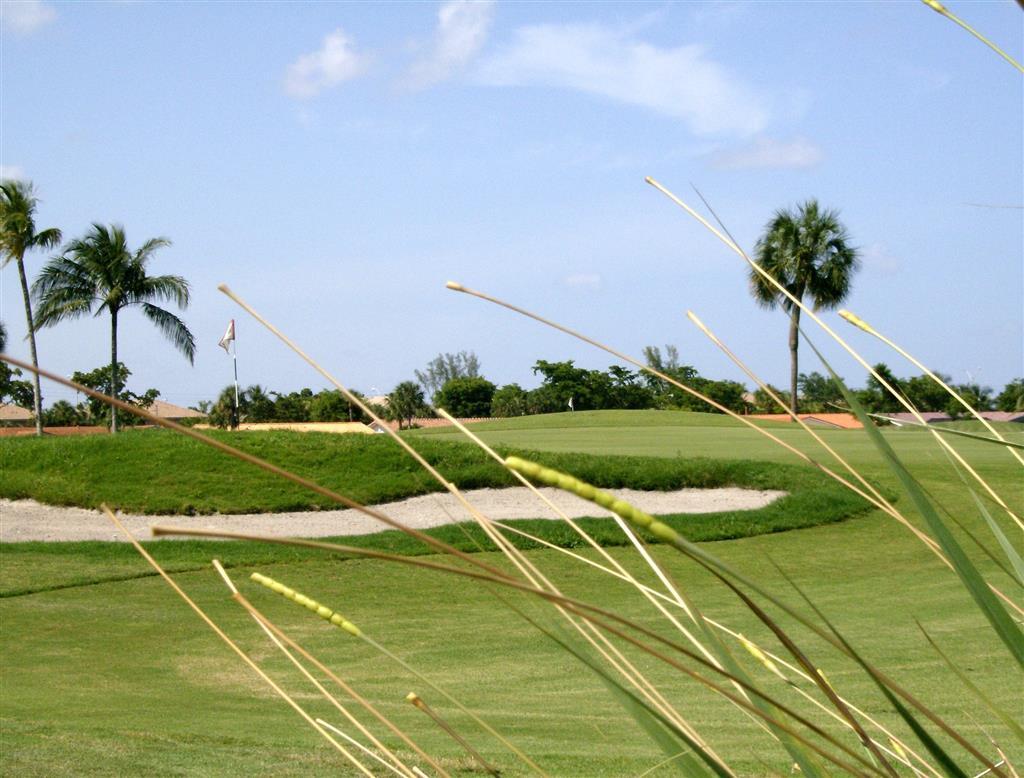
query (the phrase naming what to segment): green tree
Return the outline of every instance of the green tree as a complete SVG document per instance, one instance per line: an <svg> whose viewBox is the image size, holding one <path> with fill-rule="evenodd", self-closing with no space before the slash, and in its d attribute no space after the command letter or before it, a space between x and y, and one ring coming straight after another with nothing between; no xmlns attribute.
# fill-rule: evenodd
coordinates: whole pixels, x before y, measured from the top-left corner
<svg viewBox="0 0 1024 778"><path fill-rule="evenodd" d="M490 417L492 399L496 390L495 384L479 376L457 378L447 381L435 395L433 401L435 407L440 407L457 418Z"/></svg>
<svg viewBox="0 0 1024 778"><path fill-rule="evenodd" d="M505 385L495 391L491 403L490 416L497 418L502 418L526 415L528 410L527 393L522 387L514 383Z"/></svg>
<svg viewBox="0 0 1024 778"><path fill-rule="evenodd" d="M124 402L144 408L148 408L161 392L151 387L140 395L127 389L127 382L132 372L122 363L117 362L113 374L109 366L102 366L87 372L73 372L71 379L85 387L119 399ZM102 401L91 396L86 398L84 406L93 423L108 423L113 407ZM130 414L128 419L122 421L123 425L137 424L140 418Z"/></svg>
<svg viewBox="0 0 1024 778"><path fill-rule="evenodd" d="M48 409L43 412L44 426L49 427L63 427L82 426L87 416L82 406L75 407L65 400L59 400Z"/></svg>
<svg viewBox="0 0 1024 778"><path fill-rule="evenodd" d="M859 398L868 410L877 413L890 413L903 412L905 408L896 396L886 389L874 375L870 375L867 380L865 389L858 391ZM903 381L897 378L885 363L878 363L873 366L874 372L880 377L901 396L905 396Z"/></svg>
<svg viewBox="0 0 1024 778"><path fill-rule="evenodd" d="M699 376L694 366L679 364L678 351L674 345L666 345L664 358L658 346L645 346L643 352L647 366L688 386ZM664 409L688 407L692 397L677 387L649 373L644 373L644 379L654 396L654 407Z"/></svg>
<svg viewBox="0 0 1024 778"><path fill-rule="evenodd" d="M655 402L655 394L640 374L618 365L611 365L607 371L612 383L609 407L621 409L644 409L653 407Z"/></svg>
<svg viewBox="0 0 1024 778"><path fill-rule="evenodd" d="M277 412L277 404L271 396L275 392L267 392L260 384L254 384L245 389L239 396L239 405L244 404L245 408L244 413L239 409L239 420L254 423L268 422L279 420Z"/></svg>
<svg viewBox="0 0 1024 778"><path fill-rule="evenodd" d="M1024 411L1024 378L1016 378L1009 382L995 399L995 405L997 410L1009 412Z"/></svg>
<svg viewBox="0 0 1024 778"><path fill-rule="evenodd" d="M728 380L712 380L702 379L699 390L708 397L723 406L736 413L742 413L746 406L744 399L747 390L745 386L739 382ZM704 402L697 400L695 410L705 412L722 413L719 409Z"/></svg>
<svg viewBox="0 0 1024 778"><path fill-rule="evenodd" d="M312 389L304 388L299 391L286 394L273 392L276 398L273 404L273 421L302 423L310 421L310 407L313 397ZM253 398L249 401L254 404ZM257 421L253 417L251 421Z"/></svg>
<svg viewBox="0 0 1024 778"><path fill-rule="evenodd" d="M753 412L759 414L771 414L780 413L780 407L766 390L760 387L753 392ZM789 393L770 384L768 384L774 394L780 398L785 403L790 404Z"/></svg>
<svg viewBox="0 0 1024 778"><path fill-rule="evenodd" d="M798 379L800 399L804 406L805 412L828 412L836 410L834 404L843 405L845 400L838 385L830 376L826 376L817 372L806 374L801 373Z"/></svg>
<svg viewBox="0 0 1024 778"><path fill-rule="evenodd" d="M35 249L50 249L59 244L62 238L60 229L52 228L37 231L34 222L34 213L38 202L30 183L13 180L7 180L0 183L0 251L2 255L2 266L13 260L17 266L25 310L32 366L38 368L38 362L32 302L23 260L27 251ZM42 398L38 374L33 374L33 404L37 435L43 435Z"/></svg>
<svg viewBox="0 0 1024 778"><path fill-rule="evenodd" d="M836 307L849 295L853 276L859 266L858 252L850 243L846 229L840 222L836 211L821 209L816 200L811 199L799 206L796 211L778 210L755 247L756 264L800 302L808 297L815 309L831 309ZM750 277L753 294L758 303L767 308L781 307L790 316L789 345L791 358L790 383L791 411L797 412L799 326L801 309L752 267Z"/></svg>
<svg viewBox="0 0 1024 778"><path fill-rule="evenodd" d="M118 225L106 226L94 222L91 232L69 244L61 255L47 262L33 285L33 294L40 303L34 321L35 329L54 325L63 320L94 312L109 312L111 321L111 378L115 394L118 387L116 371L119 313L126 308L136 306L190 361L194 363L195 338L180 318L154 303L171 300L180 308L187 308L189 301L189 284L183 277L171 275L149 276L145 267L159 248L171 245L166 238L149 239L134 253L128 248L124 228ZM117 411L112 407L110 419L112 433L117 431Z"/></svg>
<svg viewBox="0 0 1024 778"><path fill-rule="evenodd" d="M428 409L424 398L422 389L415 382L405 381L398 384L389 395L388 414L390 418L398 421L400 430L404 423L411 428L413 418L424 414Z"/></svg>
<svg viewBox="0 0 1024 778"><path fill-rule="evenodd" d="M994 402L992 397L993 391L991 387L985 386L973 382L971 383L958 385L954 387L963 399L976 411L985 411L992 410ZM945 409L950 417L955 418L966 417L970 415L961 403L950 396Z"/></svg>
<svg viewBox="0 0 1024 778"><path fill-rule="evenodd" d="M458 378L473 378L479 376L480 362L473 351L462 351L457 354L448 353L440 354L428 363L424 371L414 370L416 378L424 389L426 396L433 397L448 381Z"/></svg>
<svg viewBox="0 0 1024 778"><path fill-rule="evenodd" d="M311 421L318 422L353 421L357 422L369 420L358 406L353 404L338 390L323 390L315 395L309 402L309 413ZM358 392L351 392L365 402L365 398Z"/></svg>
<svg viewBox="0 0 1024 778"><path fill-rule="evenodd" d="M4 362L0 362L0 402L7 402L26 409L33 409L35 394L32 382L18 379L22 374L21 370L12 367Z"/></svg>
<svg viewBox="0 0 1024 778"><path fill-rule="evenodd" d="M538 413L570 411L570 399L574 410L595 410L609 407L613 384L612 377L601 371L576 368L573 361L553 362L538 360L532 369L535 374L539 373L545 377L542 386L530 393Z"/></svg>
<svg viewBox="0 0 1024 778"><path fill-rule="evenodd" d="M901 389L908 400L920 411L926 411L939 412L944 411L951 398L947 391L930 377L922 374L901 382ZM937 377L941 379L948 385L952 385L952 378L933 370Z"/></svg>
<svg viewBox="0 0 1024 778"><path fill-rule="evenodd" d="M234 416L235 390L234 385L229 385L222 390L215 401L206 408L209 423L219 428L232 428ZM238 419L242 419L248 408L248 398L245 391L240 391L238 395Z"/></svg>

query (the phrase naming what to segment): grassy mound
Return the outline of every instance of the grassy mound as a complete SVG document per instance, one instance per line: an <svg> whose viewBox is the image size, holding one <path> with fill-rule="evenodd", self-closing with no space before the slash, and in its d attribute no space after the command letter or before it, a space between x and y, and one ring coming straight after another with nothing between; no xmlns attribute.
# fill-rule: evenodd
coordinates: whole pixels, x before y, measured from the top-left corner
<svg viewBox="0 0 1024 778"><path fill-rule="evenodd" d="M7 440L0 447L4 475L1 495L10 498L30 498L51 504L96 507L103 502L130 512L159 514L267 512L335 508L335 503L187 439L155 429L98 437ZM761 509L702 514L669 515L663 518L692 540L725 540L837 522L867 509L865 502L811 468L759 462L647 457L601 457L587 454L541 453L516 449L515 453L570 472L600 487L667 490L732 486L785 491L788 495ZM440 486L390 441L379 437L281 432L214 435L369 505L440 490ZM151 574L132 549L119 543L4 543L0 597ZM424 438L415 444L428 460L463 489L515 486L511 476L474 446ZM161 544L161 557L172 571L202 568L221 546L216 542L186 541ZM338 538L338 542L408 555L426 554L427 546L394 530L364 536ZM231 556L240 564L298 561L323 554L260 544L239 543ZM537 518L508 522L548 542L568 549L584 545L580 537L565 524ZM468 552L494 548L475 525L434 527L427 533ZM618 546L628 541L609 519L591 518L578 521L601 545ZM522 548L537 548L539 543L519 537L514 542ZM50 573L39 576L40 565Z"/></svg>

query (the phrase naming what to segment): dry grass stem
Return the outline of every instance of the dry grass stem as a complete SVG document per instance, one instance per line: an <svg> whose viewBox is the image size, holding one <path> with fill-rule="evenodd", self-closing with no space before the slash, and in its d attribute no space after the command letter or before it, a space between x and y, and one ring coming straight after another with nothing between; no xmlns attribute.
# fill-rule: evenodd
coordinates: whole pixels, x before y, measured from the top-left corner
<svg viewBox="0 0 1024 778"><path fill-rule="evenodd" d="M270 640L304 677L316 688L318 692L383 753L393 762L400 774L410 778L414 778L412 771L389 749L355 718L308 670L266 625L267 618L261 614L257 617L255 608L249 611L253 619ZM242 596L226 571L218 560L214 559L212 563L232 594L234 600L241 602ZM352 740L345 735L345 739Z"/></svg>
<svg viewBox="0 0 1024 778"><path fill-rule="evenodd" d="M501 549L525 578L536 586L543 584L554 590L553 585L492 527L491 522L478 511L465 497L458 488L431 465L407 442L388 426L361 400L282 332L226 286L222 284L218 288L285 344L333 385L352 403L385 428L394 441L459 501L492 541ZM669 717L685 730L692 730L691 726L672 708L656 688L633 667L628 662L608 640L591 627L587 627L596 639L604 643L607 650L599 648L576 621L562 613L607 660L613 662L609 653L618 655L612 665Z"/></svg>
<svg viewBox="0 0 1024 778"><path fill-rule="evenodd" d="M921 371L949 394L979 422L995 439L1006 442L1002 435L969 403L955 390L907 351L858 316L847 310L838 311L839 316L852 325L873 336L891 348ZM1019 452L1012 448L1007 448L1020 464L1024 465L1024 457Z"/></svg>
<svg viewBox="0 0 1024 778"><path fill-rule="evenodd" d="M606 632L623 640L758 716L844 769L858 773L849 763L810 740L789 725L752 705L722 686L614 625L618 624L681 654L732 683L739 683L747 693L756 695L875 773L882 774L879 769L796 711L740 678L716 667L686 647L650 629L599 606L537 588L516 580L491 576L478 570L451 567L414 557L407 557L327 542L195 528L182 528L157 525L151 528L155 536L208 537L254 541L339 552L423 568L487 582L528 593L557 603ZM952 732L948 725L921 705L893 681L879 672L879 676L892 690L912 703L948 732ZM846 650L840 641L804 620L804 624L811 627L817 635L841 651ZM287 636L277 634L316 665L316 660L288 641ZM329 669L318 665L319 669L331 676Z"/></svg>
<svg viewBox="0 0 1024 778"><path fill-rule="evenodd" d="M414 692L410 692L406 698L413 706L424 713L440 728L454 740L488 773L496 777L500 775L500 771L488 763L470 743L464 738L420 697Z"/></svg>
<svg viewBox="0 0 1024 778"><path fill-rule="evenodd" d="M931 8L938 13L964 29L995 52L1021 73L1024 74L1024 67L999 47L993 42L950 11L937 0L922 0L923 3Z"/></svg>
<svg viewBox="0 0 1024 778"><path fill-rule="evenodd" d="M767 281L794 305L807 315L845 350L889 393L912 414L920 424L926 423L914 406L910 403L853 348L818 316L816 311L797 298L776 279L751 259L744 250L673 193L651 177L646 177L646 181L697 220L728 247L738 254L752 269ZM1013 512L1001 497L963 458L955 448L932 429L932 436L982 487L1017 523L1024 527L1019 516Z"/></svg>
<svg viewBox="0 0 1024 778"><path fill-rule="evenodd" d="M379 763L386 769L397 775L405 775L399 770L354 738L321 718L315 719L319 724L335 734L343 738L354 746L361 750L365 754ZM416 773L411 771L409 774L415 778Z"/></svg>
<svg viewBox="0 0 1024 778"><path fill-rule="evenodd" d="M123 533L136 550L178 595L207 625L225 643L276 693L341 754L363 774L373 778L373 774L351 753L322 727L257 665L177 584L123 525L107 505L103 504L101 508L110 521Z"/></svg>
<svg viewBox="0 0 1024 778"><path fill-rule="evenodd" d="M757 375L708 328L692 311L687 311L687 318L700 330L750 378L787 414L837 461L863 485L870 495L859 492L869 502L902 524L944 562L952 570L952 566L941 550L938 543L911 523L866 479L807 424L798 415L793 413L790 407L772 388Z"/></svg>

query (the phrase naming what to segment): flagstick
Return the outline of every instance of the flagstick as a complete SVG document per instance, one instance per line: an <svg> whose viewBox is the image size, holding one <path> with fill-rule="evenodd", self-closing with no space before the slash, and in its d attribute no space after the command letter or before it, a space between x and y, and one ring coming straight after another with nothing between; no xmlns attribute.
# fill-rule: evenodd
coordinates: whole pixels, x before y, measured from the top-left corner
<svg viewBox="0 0 1024 778"><path fill-rule="evenodd" d="M410 692L406 698L412 705L423 712L458 743L489 773L494 776L500 776L500 771L491 765L460 735L434 711L414 692Z"/></svg>
<svg viewBox="0 0 1024 778"><path fill-rule="evenodd" d="M237 341L234 337L232 340L232 352L234 375L234 427L237 428L239 424L239 390L237 366Z"/></svg>

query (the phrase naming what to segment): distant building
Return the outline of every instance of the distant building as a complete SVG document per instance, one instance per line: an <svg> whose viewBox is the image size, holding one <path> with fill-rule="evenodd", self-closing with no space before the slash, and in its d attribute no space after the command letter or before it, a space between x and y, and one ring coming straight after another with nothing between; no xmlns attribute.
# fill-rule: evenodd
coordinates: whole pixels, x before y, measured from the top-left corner
<svg viewBox="0 0 1024 778"><path fill-rule="evenodd" d="M181 407L171 403L157 399L149 406L148 410L159 418L171 420L178 420L192 418L204 418L205 414L190 408Z"/></svg>
<svg viewBox="0 0 1024 778"><path fill-rule="evenodd" d="M34 419L32 412L19 406L0 403L0 425L9 426L26 426L32 424Z"/></svg>
<svg viewBox="0 0 1024 778"><path fill-rule="evenodd" d="M813 414L797 414L801 421L810 426L816 426L837 429L861 429L862 425L853 414L843 413L817 413ZM747 418L770 421L791 422L793 418L787 414L752 414Z"/></svg>
<svg viewBox="0 0 1024 778"><path fill-rule="evenodd" d="M978 414L983 418L989 421L1005 422L1024 423L1024 411L1007 412L1005 411L985 411Z"/></svg>
<svg viewBox="0 0 1024 778"><path fill-rule="evenodd" d="M899 413L893 413L879 414L893 423L897 425L901 423L914 424L921 424L913 413L905 412ZM925 422L929 424L952 421L952 417L945 413L941 412L921 412L920 415Z"/></svg>

